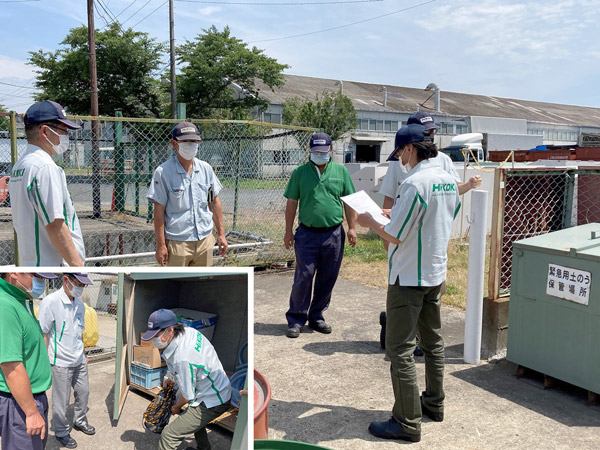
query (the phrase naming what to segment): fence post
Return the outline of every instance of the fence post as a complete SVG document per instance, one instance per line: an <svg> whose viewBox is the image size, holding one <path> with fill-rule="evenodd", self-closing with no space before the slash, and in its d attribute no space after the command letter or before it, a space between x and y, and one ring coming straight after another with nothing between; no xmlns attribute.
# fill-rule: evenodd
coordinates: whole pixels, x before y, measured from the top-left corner
<svg viewBox="0 0 600 450"><path fill-rule="evenodd" d="M566 174L567 178L565 187L564 202L563 219L562 228L568 228L572 226L573 206L575 202L575 196L574 192L575 178L577 176L577 172L575 171L568 170Z"/></svg>
<svg viewBox="0 0 600 450"><path fill-rule="evenodd" d="M238 147L236 158L235 184L234 197L234 210L233 219L232 230L236 230L237 219L238 205L239 187L239 183L241 164L242 142L242 138L239 138L239 142Z"/></svg>
<svg viewBox="0 0 600 450"><path fill-rule="evenodd" d="M505 186L506 174L504 169L500 168L495 171L494 177L493 200L492 216L491 239L488 287L488 299L494 300L499 298L500 278L502 252L503 230L503 221L505 197Z"/></svg>
<svg viewBox="0 0 600 450"><path fill-rule="evenodd" d="M17 128L16 111L10 111L10 117L9 121L11 154L11 166L14 166L16 164L18 157L17 132ZM19 260L17 240L17 235L16 230L13 229L14 238L13 242L14 248L14 263L19 266Z"/></svg>
<svg viewBox="0 0 600 450"><path fill-rule="evenodd" d="M114 188L115 202L114 207L116 211L123 212L124 208L125 200L124 196L125 178L124 149L123 150L122 139L123 125L122 121L117 121L115 124L115 137L114 160L114 176L115 181ZM115 117L122 117L122 111L117 110L115 113Z"/></svg>

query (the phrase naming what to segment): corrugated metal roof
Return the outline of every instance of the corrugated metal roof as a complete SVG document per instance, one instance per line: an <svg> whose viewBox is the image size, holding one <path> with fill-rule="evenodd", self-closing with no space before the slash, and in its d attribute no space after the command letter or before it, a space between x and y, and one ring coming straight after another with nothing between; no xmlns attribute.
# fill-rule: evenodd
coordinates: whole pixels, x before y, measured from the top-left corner
<svg viewBox="0 0 600 450"><path fill-rule="evenodd" d="M260 90L260 96L271 103L277 104L293 97L299 97L308 100L312 100L326 92L337 92L343 82L343 93L352 100L354 107L358 110L363 110L392 112L397 111L412 112L432 94L422 89L387 85L387 106L379 106L375 102L383 103L383 85L341 80L336 80L284 74L286 82L284 86L273 91L258 79L257 86ZM600 108L540 102L452 92L441 90L441 112L432 111L438 116L445 114L460 116L479 116L524 119L534 121L557 123L568 125L583 125L600 127ZM425 106L433 108L433 98L429 98Z"/></svg>

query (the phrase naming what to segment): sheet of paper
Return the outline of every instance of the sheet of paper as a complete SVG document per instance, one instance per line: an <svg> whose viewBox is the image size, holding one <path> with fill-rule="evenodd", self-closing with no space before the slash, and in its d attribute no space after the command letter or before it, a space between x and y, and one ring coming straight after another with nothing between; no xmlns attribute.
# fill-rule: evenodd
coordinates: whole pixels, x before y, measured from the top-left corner
<svg viewBox="0 0 600 450"><path fill-rule="evenodd" d="M351 195L340 197L342 201L359 214L367 212L373 216L377 222L383 225L387 225L390 221L387 217L383 216L381 208L372 200L364 190L362 190Z"/></svg>

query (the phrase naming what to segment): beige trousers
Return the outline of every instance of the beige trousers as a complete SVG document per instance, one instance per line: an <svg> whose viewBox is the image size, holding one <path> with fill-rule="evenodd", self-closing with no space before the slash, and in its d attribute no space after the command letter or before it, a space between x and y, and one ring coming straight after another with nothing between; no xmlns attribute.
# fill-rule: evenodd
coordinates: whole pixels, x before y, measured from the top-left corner
<svg viewBox="0 0 600 450"><path fill-rule="evenodd" d="M180 241L168 240L166 241L168 253L168 257L167 266L212 266L213 262L213 250L215 242L215 237L211 234L199 241Z"/></svg>

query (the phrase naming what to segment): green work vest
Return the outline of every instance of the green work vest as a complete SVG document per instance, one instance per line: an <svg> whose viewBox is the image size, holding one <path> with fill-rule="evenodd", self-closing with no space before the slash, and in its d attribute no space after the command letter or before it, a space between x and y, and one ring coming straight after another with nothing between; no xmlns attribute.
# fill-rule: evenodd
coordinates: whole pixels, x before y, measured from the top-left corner
<svg viewBox="0 0 600 450"><path fill-rule="evenodd" d="M299 201L299 222L310 227L330 227L340 224L343 220L343 206L340 197L354 193L355 189L348 171L344 166L330 161L319 178L317 165L310 161L296 168L292 174L284 193L284 197Z"/></svg>
<svg viewBox="0 0 600 450"><path fill-rule="evenodd" d="M22 362L29 377L32 393L36 394L44 392L50 388L52 381L51 368L42 332L39 324L33 313L32 302L27 297L25 292L0 278L0 363L9 362ZM10 392L3 372L0 369L0 391L6 393Z"/></svg>

